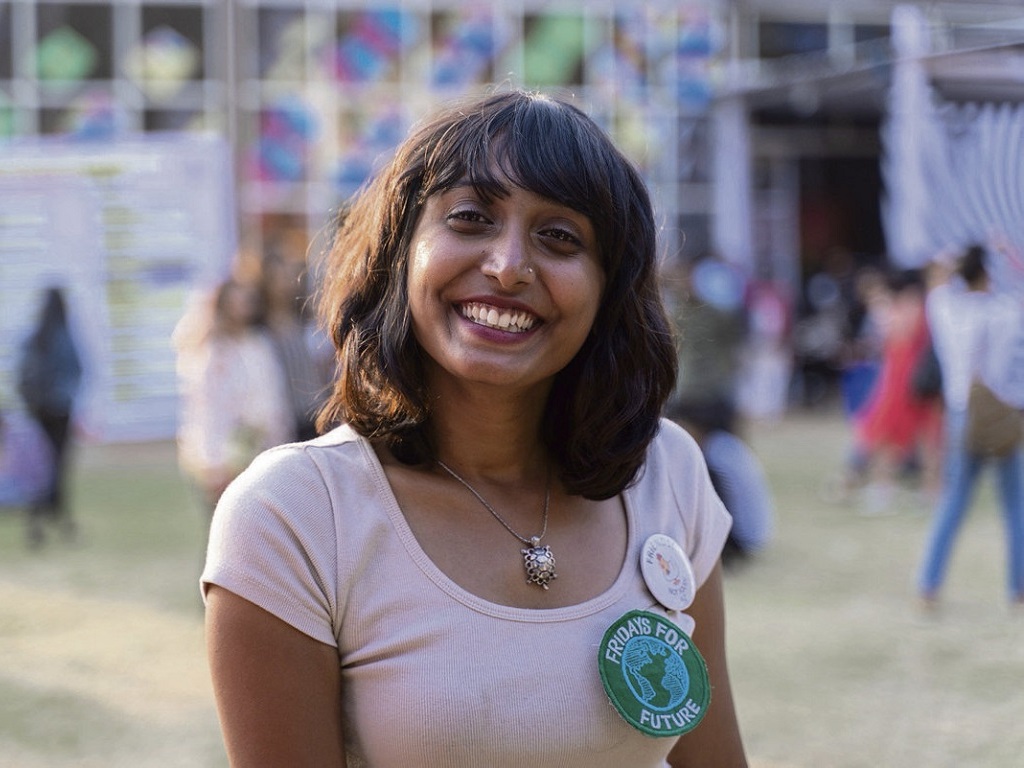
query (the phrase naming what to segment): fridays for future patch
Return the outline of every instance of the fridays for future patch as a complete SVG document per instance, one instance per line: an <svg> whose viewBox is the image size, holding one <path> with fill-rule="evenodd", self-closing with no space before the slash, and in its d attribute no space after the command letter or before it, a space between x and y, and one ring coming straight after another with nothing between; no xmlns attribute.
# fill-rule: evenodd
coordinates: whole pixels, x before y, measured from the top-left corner
<svg viewBox="0 0 1024 768"><path fill-rule="evenodd" d="M670 619L646 611L632 610L623 615L606 630L599 649L598 663L604 688L612 703L623 718L637 730L658 737L678 736L695 728L705 714L710 701L710 689L705 662L690 638Z"/></svg>

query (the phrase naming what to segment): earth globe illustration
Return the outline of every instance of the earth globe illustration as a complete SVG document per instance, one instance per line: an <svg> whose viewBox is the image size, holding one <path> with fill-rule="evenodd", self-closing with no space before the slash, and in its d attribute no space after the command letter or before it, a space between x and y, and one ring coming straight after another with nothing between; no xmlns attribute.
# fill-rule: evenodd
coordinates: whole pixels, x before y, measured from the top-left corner
<svg viewBox="0 0 1024 768"><path fill-rule="evenodd" d="M626 644L621 659L621 663L626 682L634 696L651 710L660 711L673 709L682 703L690 687L690 676L682 658L672 647L656 638L648 636L632 637Z"/></svg>

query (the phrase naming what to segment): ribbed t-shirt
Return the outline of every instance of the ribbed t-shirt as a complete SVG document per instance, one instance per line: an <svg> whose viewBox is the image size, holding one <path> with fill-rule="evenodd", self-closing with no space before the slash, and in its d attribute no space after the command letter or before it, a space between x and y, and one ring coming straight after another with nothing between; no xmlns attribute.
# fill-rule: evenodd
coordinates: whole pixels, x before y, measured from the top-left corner
<svg viewBox="0 0 1024 768"><path fill-rule="evenodd" d="M605 630L629 609L663 612L645 585L640 569L640 551L647 537L657 532L673 537L690 557L698 585L703 584L718 560L731 520L713 489L697 444L676 424L663 420L638 481L622 493L628 524L627 556L616 580L603 594L574 606L537 610L498 605L471 594L449 579L425 554L409 528L374 450L366 440L344 425L310 442L277 447L261 455L226 491L214 515L202 585L217 584L256 604L315 639L336 647L342 672L345 740L350 768L509 768L531 765L566 768L654 768L663 766L675 739L651 737L632 728L616 713L603 688L598 667L598 648Z"/></svg>

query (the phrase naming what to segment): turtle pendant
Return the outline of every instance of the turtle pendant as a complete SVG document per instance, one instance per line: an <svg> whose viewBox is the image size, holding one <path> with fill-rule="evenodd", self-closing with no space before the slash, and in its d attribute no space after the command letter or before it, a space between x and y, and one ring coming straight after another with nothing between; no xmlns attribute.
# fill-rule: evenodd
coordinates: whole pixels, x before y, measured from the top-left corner
<svg viewBox="0 0 1024 768"><path fill-rule="evenodd" d="M555 559L549 546L541 546L539 537L533 537L530 546L521 550L524 557L524 567L526 571L527 583L540 586L547 590L550 582L557 578L555 570Z"/></svg>

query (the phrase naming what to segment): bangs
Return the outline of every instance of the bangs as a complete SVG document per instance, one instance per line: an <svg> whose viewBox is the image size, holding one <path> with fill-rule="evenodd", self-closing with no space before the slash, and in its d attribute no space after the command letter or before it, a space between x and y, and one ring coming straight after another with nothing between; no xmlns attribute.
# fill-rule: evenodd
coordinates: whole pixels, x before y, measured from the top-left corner
<svg viewBox="0 0 1024 768"><path fill-rule="evenodd" d="M587 216L597 225L603 219L601 201L608 197L610 169L614 164L606 146L595 136L589 120L573 107L536 95L525 95L513 101L503 100L492 106L486 103L458 124L449 125L426 154L422 190L423 198L467 181L484 200L508 196L511 184L564 205Z"/></svg>

